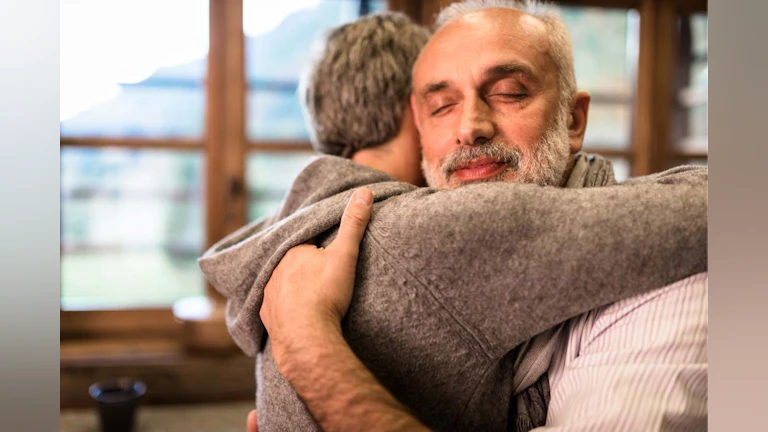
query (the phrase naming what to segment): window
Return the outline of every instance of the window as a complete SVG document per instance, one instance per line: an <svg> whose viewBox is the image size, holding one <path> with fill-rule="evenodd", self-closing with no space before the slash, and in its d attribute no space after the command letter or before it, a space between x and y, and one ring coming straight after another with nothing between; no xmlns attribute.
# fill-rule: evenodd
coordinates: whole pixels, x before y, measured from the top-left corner
<svg viewBox="0 0 768 432"><path fill-rule="evenodd" d="M182 297L206 294L205 281L195 261L205 248L244 223L275 212L295 177L313 153L296 93L299 75L310 57L313 40L329 28L387 8L386 0L299 0L266 5L257 0L230 1L210 0L117 1L106 4L97 0L61 0L61 252L62 256L61 305L63 310L166 308Z"/></svg>
<svg viewBox="0 0 768 432"><path fill-rule="evenodd" d="M309 151L295 152L290 153L275 151L252 151L248 158L247 165L247 184L249 192L248 220L256 220L262 217L270 215L277 211L295 178L306 165L312 155Z"/></svg>
<svg viewBox="0 0 768 432"><path fill-rule="evenodd" d="M708 115L708 89L707 32L708 20L706 14L696 13L688 15L681 15L679 21L679 35L677 49L677 55L675 88L674 121L672 132L672 140L675 147L675 158L671 161L673 165L684 163L706 163L706 156L708 152L707 127Z"/></svg>
<svg viewBox="0 0 768 432"><path fill-rule="evenodd" d="M246 169L248 196L248 220L254 220L274 212L286 194L295 177L306 164L312 155L308 132L304 120L297 93L299 78L312 54L314 40L329 29L354 20L365 13L387 10L387 1L324 0L286 2L284 6L265 8L260 0L244 0L243 9L244 13L243 28L245 36L245 61L248 87L246 125L249 148Z"/></svg>
<svg viewBox="0 0 768 432"><path fill-rule="evenodd" d="M577 88L590 92L591 100L588 116L588 125L584 141L584 150L608 156L614 164L617 180L622 181L628 177L631 154L631 136L632 108L634 100L634 81L637 69L639 17L635 10L582 7L561 7L560 12L572 38Z"/></svg>
<svg viewBox="0 0 768 432"><path fill-rule="evenodd" d="M356 0L325 0L284 2L284 7L271 6L267 8L258 0L244 0L244 21L246 70L248 83L247 136L250 141L267 140L308 140L309 136L305 127L296 91L300 75L312 53L313 42L328 29L357 19L361 14L361 2ZM367 2L369 11L374 12L386 9L386 1Z"/></svg>
<svg viewBox="0 0 768 432"><path fill-rule="evenodd" d="M86 149L73 147L61 151L61 284L62 308L69 309L157 306L168 305L179 298L204 293L204 280L196 264L203 242L202 186L203 160L199 151L156 151L125 149Z"/></svg>
<svg viewBox="0 0 768 432"><path fill-rule="evenodd" d="M208 47L208 0L123 1L105 2L94 0L61 0L61 136L90 137L150 137L201 138L203 134L204 88ZM167 27L172 21L173 32Z"/></svg>
<svg viewBox="0 0 768 432"><path fill-rule="evenodd" d="M96 0L61 0L61 196L62 309L168 308L178 298L209 293L195 260L210 244L243 225L275 211L295 177L313 153L296 93L299 76L309 58L313 40L329 28L387 8L404 11L427 26L447 0L298 0L266 4L258 0L144 0L103 2ZM649 173L680 163L707 163L707 18L705 1L618 0L562 1L561 12L573 39L577 83L593 95L584 150L600 153L613 160L618 179Z"/></svg>
<svg viewBox="0 0 768 432"><path fill-rule="evenodd" d="M195 261L204 247L204 190L205 158L203 150L206 64L208 51L208 0L102 2L97 0L61 1L61 255L61 308L67 310L116 308L167 307L178 298L205 293L205 282ZM174 31L168 31L168 22L174 23Z"/></svg>
<svg viewBox="0 0 768 432"><path fill-rule="evenodd" d="M149 358L143 351L130 352L151 337L150 351L163 354L163 365L142 360L135 373L192 380L202 364L252 377L252 362L217 357L193 358L194 367L177 367L187 361L181 354L180 331L170 307L179 298L206 294L216 298L197 266L196 257L214 242L247 223L274 212L312 153L296 93L298 78L316 35L363 14L392 7L429 26L436 12L451 0L298 0L271 2L256 0L61 0L61 339L82 338L88 362L61 363L70 377L61 405L71 404L95 375L114 373L114 360L103 370L105 354L127 353L121 360L130 363ZM585 150L601 153L613 161L617 179L658 171L674 163L706 163L706 0L570 0L561 2L565 21L574 38L577 84L593 93ZM177 386L155 386L158 398L169 401L190 398L179 394ZM229 399L233 391L206 384L203 398L211 398L211 391ZM90 338L120 338L101 342ZM675 83L668 82L675 69Z"/></svg>

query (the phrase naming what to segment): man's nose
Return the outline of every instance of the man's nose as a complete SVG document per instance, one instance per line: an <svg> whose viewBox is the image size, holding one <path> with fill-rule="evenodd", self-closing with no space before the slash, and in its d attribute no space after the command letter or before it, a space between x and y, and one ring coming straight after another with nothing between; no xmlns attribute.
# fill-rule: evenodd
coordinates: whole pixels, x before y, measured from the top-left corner
<svg viewBox="0 0 768 432"><path fill-rule="evenodd" d="M457 145L465 145L472 146L478 144L484 143L492 138L495 130L494 124L491 118L490 108L486 102L480 98L475 98L465 101L457 138Z"/></svg>

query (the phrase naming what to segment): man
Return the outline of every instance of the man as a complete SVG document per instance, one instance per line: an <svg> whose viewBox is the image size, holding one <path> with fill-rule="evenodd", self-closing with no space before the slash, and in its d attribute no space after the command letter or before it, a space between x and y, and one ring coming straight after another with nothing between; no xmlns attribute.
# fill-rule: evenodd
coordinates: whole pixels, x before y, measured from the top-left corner
<svg viewBox="0 0 768 432"><path fill-rule="evenodd" d="M257 353L265 339L257 314L268 279L287 249L310 240L327 246L341 218L342 207L355 187L369 186L377 200L375 216L361 247L360 277L345 324L345 336L356 353L386 387L431 428L497 430L515 426L519 408L535 408L537 404L509 404L516 378L524 367L535 376L536 367L518 361L527 357L514 348L533 336L579 313L662 286L706 270L706 173L678 171L627 186L573 190L508 183L473 185L450 191L418 190L391 181L391 177L336 158L316 160L299 176L283 208L273 220L249 226L214 246L200 261L211 282L229 298L229 325L235 339L248 353ZM480 19L471 41L488 50L473 53L479 58L500 52L507 57L502 65L479 62L481 70L461 70L466 58L448 67L425 63L438 80L419 85L419 68L415 74L415 117L422 133L427 180L452 188L481 180L518 180L547 185L575 184L600 175L586 159L569 156L581 149L589 95L572 93L564 104L559 76L568 74L550 58L547 31L526 15L509 10L503 20ZM271 332L266 344L259 388L259 416L273 419L270 427L289 430L314 428L298 398L278 372L292 381L311 409L324 401L356 403L360 398L307 390L299 376L308 370L289 360L308 354L313 362L327 360L324 342L314 347L293 346ZM345 309L343 304L324 310L321 321L313 314L291 314L293 329L316 331L320 342L341 334L334 331ZM533 43L515 47L494 45L493 38L517 19L510 36ZM331 427L344 410L320 408L315 417L325 427ZM438 75L455 73L481 81L457 87L458 80ZM337 383L320 377L319 388L339 390ZM288 311L301 312L304 305L287 302ZM454 130L453 148L445 130Z"/></svg>

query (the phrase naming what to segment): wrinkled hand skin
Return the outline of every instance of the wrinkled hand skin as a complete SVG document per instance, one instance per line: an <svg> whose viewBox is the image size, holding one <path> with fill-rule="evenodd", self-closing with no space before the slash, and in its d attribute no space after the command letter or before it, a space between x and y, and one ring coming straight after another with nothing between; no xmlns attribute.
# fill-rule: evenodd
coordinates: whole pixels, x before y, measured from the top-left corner
<svg viewBox="0 0 768 432"><path fill-rule="evenodd" d="M370 210L373 199L372 193L364 187L355 192L346 209L336 239L325 249L308 244L300 245L289 250L274 271L265 289L264 300L259 314L271 340L273 353L279 370L286 369L286 353L298 349L303 340L323 329L336 330L340 328L340 323L349 308L353 292L359 245L370 217Z"/></svg>
<svg viewBox="0 0 768 432"><path fill-rule="evenodd" d="M299 394L322 429L331 432L349 432L363 430L375 432L413 431L424 432L429 430L422 424L379 383L354 354L342 335L340 323L349 308L353 293L359 246L371 216L373 196L370 190L362 187L354 193L343 215L337 236L327 248L320 248L306 244L295 247L288 252L274 271L266 287L260 315L272 344L272 352L279 371ZM256 432L258 428L255 410L248 418L248 432Z"/></svg>

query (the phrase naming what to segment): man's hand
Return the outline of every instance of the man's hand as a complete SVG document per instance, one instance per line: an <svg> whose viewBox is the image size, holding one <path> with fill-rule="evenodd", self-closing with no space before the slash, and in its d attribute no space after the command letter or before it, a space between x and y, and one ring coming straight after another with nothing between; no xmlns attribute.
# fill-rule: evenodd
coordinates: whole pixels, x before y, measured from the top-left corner
<svg viewBox="0 0 768 432"><path fill-rule="evenodd" d="M337 236L332 243L325 249L306 244L297 246L289 250L274 271L266 287L260 316L271 340L273 353L279 368L283 367L284 353L298 347L300 336L310 330L327 330L338 328L349 307L353 292L359 246L370 218L373 198L372 192L366 188L359 188L353 195L343 215Z"/></svg>
<svg viewBox="0 0 768 432"><path fill-rule="evenodd" d="M348 310L353 293L359 246L370 218L373 197L370 190L362 188L355 192L344 213L337 237L326 249L319 249L311 245L301 245L290 250L274 271L266 287L260 316L267 330L278 369L294 388L304 401L316 420L325 431L365 431L378 432L400 431L427 432L426 428L382 386L357 358L343 338L340 322ZM249 425L249 432L255 432L255 411L252 415L254 428Z"/></svg>
<svg viewBox="0 0 768 432"><path fill-rule="evenodd" d="M252 410L249 414L247 420L247 432L258 432L258 429L257 414L256 410Z"/></svg>

